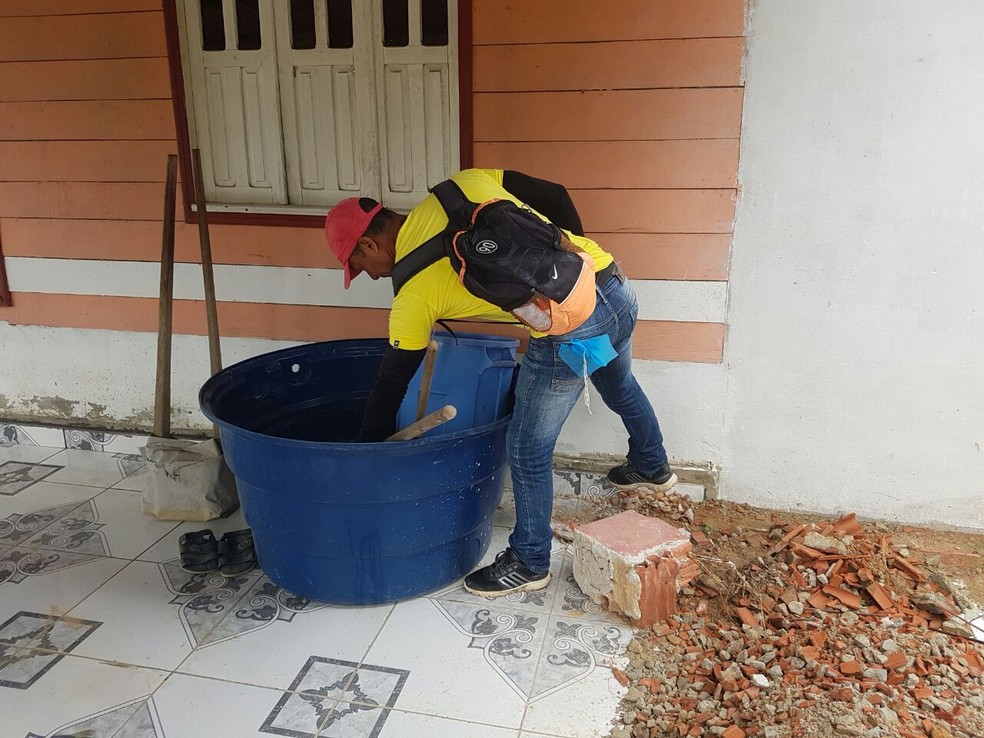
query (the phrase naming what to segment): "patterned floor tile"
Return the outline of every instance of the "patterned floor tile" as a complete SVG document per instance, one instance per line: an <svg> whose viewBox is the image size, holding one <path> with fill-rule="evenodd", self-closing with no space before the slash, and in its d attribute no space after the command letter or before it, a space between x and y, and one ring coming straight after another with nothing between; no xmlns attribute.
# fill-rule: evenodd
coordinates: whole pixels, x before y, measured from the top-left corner
<svg viewBox="0 0 984 738"><path fill-rule="evenodd" d="M580 483L581 475L578 471L560 470L555 469L552 473L553 489L555 497L571 496L579 494L580 489Z"/></svg>
<svg viewBox="0 0 984 738"><path fill-rule="evenodd" d="M174 604L175 594L169 587L158 565L142 562L132 562L108 582L70 611L69 616L103 622L103 626L76 650L76 654L142 666L173 670L191 653L196 644L188 634L180 605Z"/></svg>
<svg viewBox="0 0 984 738"><path fill-rule="evenodd" d="M528 683L532 678L532 665L527 669L526 662L534 665L538 624L541 616L536 613L506 608L492 610L482 604L445 603L440 605L428 597L398 604L367 655L365 662L411 672L399 698L399 709L509 728L518 729L527 703L521 689L525 673Z"/></svg>
<svg viewBox="0 0 984 738"><path fill-rule="evenodd" d="M584 673L583 677L561 689L550 692L530 704L523 725L525 731L575 738L595 738L609 734L622 697L626 691L614 678L610 668L596 668Z"/></svg>
<svg viewBox="0 0 984 738"><path fill-rule="evenodd" d="M63 449L42 446L30 445L13 445L7 446L3 445L3 439L0 437L0 465L8 461L15 461L27 463L41 463L52 456L60 452Z"/></svg>
<svg viewBox="0 0 984 738"><path fill-rule="evenodd" d="M424 736L431 738L517 738L517 731L511 729L473 723L469 723L433 716L408 713L392 710L382 730L377 734L352 734L350 738L378 738L403 738L413 736ZM325 733L322 738L336 738L335 734ZM339 734L337 738L349 738L349 734Z"/></svg>
<svg viewBox="0 0 984 738"><path fill-rule="evenodd" d="M259 573L252 573L215 583L214 579L192 580L182 586L176 574L171 573L173 590L177 593L172 606L180 610L183 625L197 648L179 668L182 673L226 679L285 690L303 665L313 656L356 662L361 660L392 609L391 605L361 608L334 607L301 598L284 590ZM163 566L173 571L174 561Z"/></svg>
<svg viewBox="0 0 984 738"><path fill-rule="evenodd" d="M530 699L539 654L543 648L547 616L519 609L509 609L477 602L467 603L439 602L442 612L460 633L468 637L468 647L480 650L492 671L500 676L522 700Z"/></svg>
<svg viewBox="0 0 984 738"><path fill-rule="evenodd" d="M29 446L53 448L57 451L65 448L63 431L59 429L9 424L0 423L0 447L22 446Z"/></svg>
<svg viewBox="0 0 984 738"><path fill-rule="evenodd" d="M12 496L19 493L62 469L62 466L52 464L30 463L19 461L9 460L0 463L0 495Z"/></svg>
<svg viewBox="0 0 984 738"><path fill-rule="evenodd" d="M97 518L110 555L119 558L134 559L161 540L181 524L177 521L169 521L159 520L142 512L142 494L135 491L118 489L104 491L94 499L94 504Z"/></svg>
<svg viewBox="0 0 984 738"><path fill-rule="evenodd" d="M145 491L150 477L149 467L145 466L137 469L113 485L110 489L119 489L130 490L142 493Z"/></svg>
<svg viewBox="0 0 984 738"><path fill-rule="evenodd" d="M0 498L0 516L7 515L0 519L0 544L10 544L86 556L109 556L128 559L134 558L159 540L179 524L173 521L159 521L142 513L140 507L140 493L122 490L103 493L92 487L39 482L21 495L10 499Z"/></svg>
<svg viewBox="0 0 984 738"><path fill-rule="evenodd" d="M165 738L164 732L157 730L156 713L149 695L165 680L166 672L113 665L69 655L62 658L28 689L7 689L0 687L0 701L3 705L3 734L5 738L51 738L73 736L129 738Z"/></svg>
<svg viewBox="0 0 984 738"><path fill-rule="evenodd" d="M573 578L569 553L562 569L566 586L555 604L554 612L545 624L546 637L544 646L540 654L532 687L529 708L523 724L524 730L576 738L587 738L607 734L624 690L612 677L611 666L624 667L626 649L635 632L628 623L591 602L581 591Z"/></svg>
<svg viewBox="0 0 984 738"><path fill-rule="evenodd" d="M102 623L74 618L59 618L41 613L19 611L0 625L0 687L27 689L39 679L61 659L65 653L71 652Z"/></svg>
<svg viewBox="0 0 984 738"><path fill-rule="evenodd" d="M281 719L272 726L266 724L284 695L282 691L179 674L175 674L154 694L153 699L163 730L159 738L201 738L211 736L218 738L231 737L240 738L285 735L301 738L313 738L317 733L317 713L312 706L303 712L278 715Z"/></svg>
<svg viewBox="0 0 984 738"><path fill-rule="evenodd" d="M4 620L21 610L62 616L121 570L128 562L117 559L13 547L0 554L0 620Z"/></svg>
<svg viewBox="0 0 984 738"><path fill-rule="evenodd" d="M146 464L141 457L131 454L116 454L76 449L65 449L46 460L46 464L56 464L65 467L48 478L53 482L90 486L105 489L118 483L123 479L143 469Z"/></svg>
<svg viewBox="0 0 984 738"><path fill-rule="evenodd" d="M22 544L100 493L92 487L58 484L40 480L23 493L12 496L0 496L0 545L13 545Z"/></svg>
<svg viewBox="0 0 984 738"><path fill-rule="evenodd" d="M389 711L396 703L410 672L403 670L313 656L307 662L264 723L262 730L279 735L295 735L309 731L313 712L315 734L321 736L378 736L389 716Z"/></svg>
<svg viewBox="0 0 984 738"><path fill-rule="evenodd" d="M554 616L545 622L545 643L540 655L530 694L531 702L544 699L592 675L596 670L602 673L610 673L610 668L624 653L634 631L627 625L558 616Z"/></svg>
<svg viewBox="0 0 984 738"><path fill-rule="evenodd" d="M152 698L147 697L112 707L100 713L84 717L66 726L62 726L51 733L47 738L62 738L66 736L88 738L106 737L119 738L164 738L163 734ZM27 738L43 738L31 732Z"/></svg>
<svg viewBox="0 0 984 738"><path fill-rule="evenodd" d="M579 481L578 492L579 496L589 499L601 499L615 496L618 492L607 479L607 473L595 473L585 472L579 474Z"/></svg>
<svg viewBox="0 0 984 738"><path fill-rule="evenodd" d="M64 429L64 448L110 453L115 454L138 455L140 446L146 445L147 434L128 434L76 429Z"/></svg>

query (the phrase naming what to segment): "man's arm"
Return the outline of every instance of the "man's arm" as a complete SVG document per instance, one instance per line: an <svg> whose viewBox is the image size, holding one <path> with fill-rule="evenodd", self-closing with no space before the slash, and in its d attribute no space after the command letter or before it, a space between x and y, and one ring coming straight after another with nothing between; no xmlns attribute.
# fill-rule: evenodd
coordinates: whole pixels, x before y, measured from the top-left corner
<svg viewBox="0 0 984 738"><path fill-rule="evenodd" d="M381 441L396 432L396 417L410 382L425 356L426 349L411 351L390 347L386 351L368 400L360 432L355 441L364 442Z"/></svg>
<svg viewBox="0 0 984 738"><path fill-rule="evenodd" d="M578 213L568 192L563 185L536 178L511 170L505 170L503 174L503 186L508 192L546 217L557 226L579 236L584 236L584 231Z"/></svg>

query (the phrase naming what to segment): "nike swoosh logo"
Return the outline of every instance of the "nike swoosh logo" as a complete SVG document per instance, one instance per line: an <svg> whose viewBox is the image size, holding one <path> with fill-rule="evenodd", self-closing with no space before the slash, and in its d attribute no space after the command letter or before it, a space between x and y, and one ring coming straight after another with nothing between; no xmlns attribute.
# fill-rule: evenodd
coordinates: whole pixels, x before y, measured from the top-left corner
<svg viewBox="0 0 984 738"><path fill-rule="evenodd" d="M552 279L556 280L558 277L556 266L554 265L552 268L551 280Z"/></svg>

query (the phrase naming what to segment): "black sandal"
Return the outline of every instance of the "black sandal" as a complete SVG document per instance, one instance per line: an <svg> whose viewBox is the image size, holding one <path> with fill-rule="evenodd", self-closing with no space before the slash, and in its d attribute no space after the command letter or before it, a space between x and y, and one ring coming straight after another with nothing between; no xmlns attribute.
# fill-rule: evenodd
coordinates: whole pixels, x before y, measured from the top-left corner
<svg viewBox="0 0 984 738"><path fill-rule="evenodd" d="M200 530L183 534L179 540L180 564L184 570L196 573L212 571L219 569L219 543L210 529Z"/></svg>
<svg viewBox="0 0 984 738"><path fill-rule="evenodd" d="M229 532L224 535L219 543L219 569L222 576L231 577L244 573L256 567L257 562L251 529Z"/></svg>

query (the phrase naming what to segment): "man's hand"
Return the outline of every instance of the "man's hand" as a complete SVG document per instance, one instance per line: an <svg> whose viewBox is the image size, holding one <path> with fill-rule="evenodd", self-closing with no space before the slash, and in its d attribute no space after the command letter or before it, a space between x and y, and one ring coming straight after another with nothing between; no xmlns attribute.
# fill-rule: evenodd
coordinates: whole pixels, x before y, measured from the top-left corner
<svg viewBox="0 0 984 738"><path fill-rule="evenodd" d="M361 442L383 441L396 431L396 417L410 382L425 356L426 349L409 351L389 346L385 354L367 403L362 425L356 441Z"/></svg>

